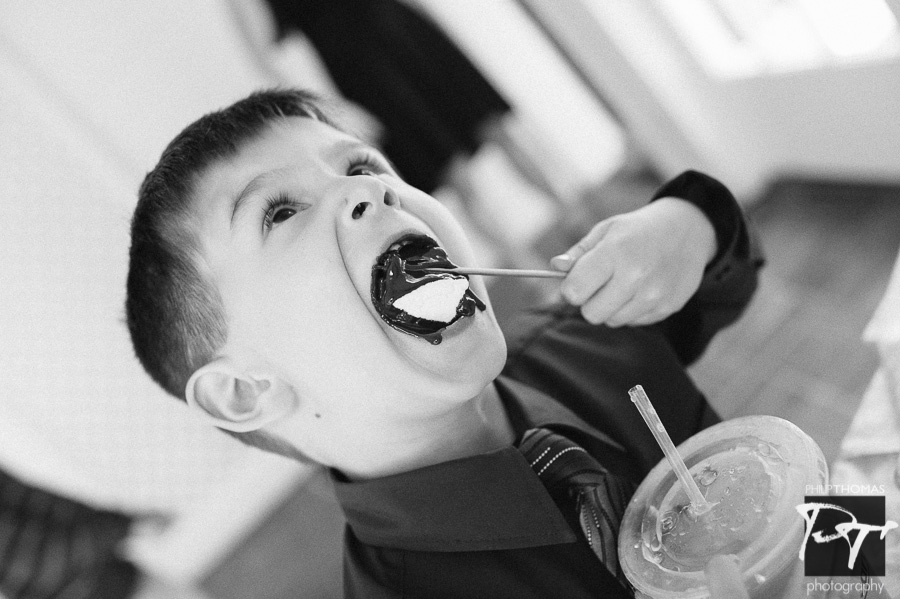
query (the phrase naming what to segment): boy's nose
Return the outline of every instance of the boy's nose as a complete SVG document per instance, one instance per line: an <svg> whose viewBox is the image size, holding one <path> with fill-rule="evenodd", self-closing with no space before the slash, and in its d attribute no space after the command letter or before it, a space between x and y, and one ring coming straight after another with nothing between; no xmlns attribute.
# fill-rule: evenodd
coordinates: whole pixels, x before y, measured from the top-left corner
<svg viewBox="0 0 900 599"><path fill-rule="evenodd" d="M392 189L384 186L382 191L377 194L372 194L378 199L365 199L357 202L358 198L348 197L347 201L351 211L351 219L358 220L384 207L399 207L400 200L396 192ZM382 196L379 199L378 195Z"/></svg>

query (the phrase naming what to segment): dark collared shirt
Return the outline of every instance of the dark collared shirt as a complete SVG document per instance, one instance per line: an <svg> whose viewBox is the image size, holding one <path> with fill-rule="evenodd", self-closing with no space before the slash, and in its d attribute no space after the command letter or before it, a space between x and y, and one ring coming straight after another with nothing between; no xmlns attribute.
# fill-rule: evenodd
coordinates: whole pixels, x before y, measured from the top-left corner
<svg viewBox="0 0 900 599"><path fill-rule="evenodd" d="M350 483L334 473L335 489L348 521L345 543L345 591L348 598L463 598L626 597L630 595L598 560L580 534L572 512L561 511L516 447L491 452L374 480ZM755 290L757 270L762 261L739 208L730 193L715 180L690 171L664 186L654 197L669 195L686 198L700 207L715 225L719 250L694 297L676 314L655 326L612 328L588 324L574 308L559 306L528 314L509 341L509 358L503 374L495 383L517 433L538 425L557 430L585 448L608 469L637 483L663 455L626 393L635 384L643 385L676 444L719 419L685 373L684 365L699 356L717 330L736 319Z"/></svg>

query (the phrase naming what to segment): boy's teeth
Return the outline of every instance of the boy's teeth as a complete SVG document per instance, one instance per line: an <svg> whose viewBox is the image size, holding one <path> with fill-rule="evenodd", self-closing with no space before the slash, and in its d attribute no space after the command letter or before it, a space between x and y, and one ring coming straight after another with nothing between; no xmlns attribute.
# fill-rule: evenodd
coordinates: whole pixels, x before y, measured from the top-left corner
<svg viewBox="0 0 900 599"><path fill-rule="evenodd" d="M409 293L397 299L393 305L397 308L414 317L437 322L450 323L457 315L457 309L468 287L468 280L463 278L448 278L446 279L439 279L414 289Z"/></svg>

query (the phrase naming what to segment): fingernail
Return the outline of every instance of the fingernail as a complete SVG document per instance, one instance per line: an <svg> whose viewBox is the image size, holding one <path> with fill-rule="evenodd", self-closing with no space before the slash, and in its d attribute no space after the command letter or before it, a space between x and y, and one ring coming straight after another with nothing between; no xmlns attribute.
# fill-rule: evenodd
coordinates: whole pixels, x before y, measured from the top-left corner
<svg viewBox="0 0 900 599"><path fill-rule="evenodd" d="M572 266L574 262L573 258L567 254L562 254L551 258L550 263L551 267L559 271L568 272Z"/></svg>

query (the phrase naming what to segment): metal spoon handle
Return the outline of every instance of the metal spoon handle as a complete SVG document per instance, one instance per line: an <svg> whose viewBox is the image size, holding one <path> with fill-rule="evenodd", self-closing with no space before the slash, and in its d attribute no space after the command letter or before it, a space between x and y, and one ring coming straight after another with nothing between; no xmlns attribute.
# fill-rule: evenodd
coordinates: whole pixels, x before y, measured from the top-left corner
<svg viewBox="0 0 900 599"><path fill-rule="evenodd" d="M546 270L511 269L491 268L472 268L463 267L459 268L432 268L426 269L430 272L441 273L453 273L467 275L500 276L526 277L539 278L556 278L560 279L566 276L565 272Z"/></svg>

